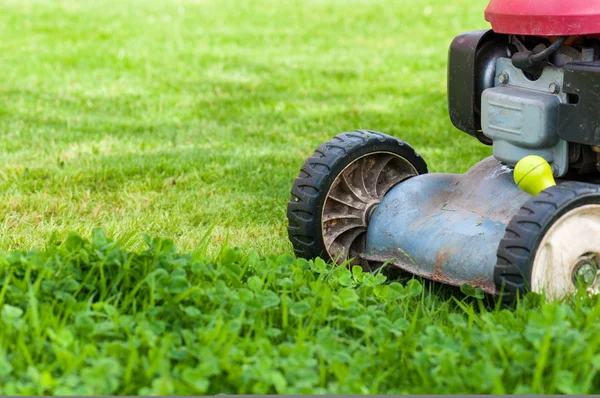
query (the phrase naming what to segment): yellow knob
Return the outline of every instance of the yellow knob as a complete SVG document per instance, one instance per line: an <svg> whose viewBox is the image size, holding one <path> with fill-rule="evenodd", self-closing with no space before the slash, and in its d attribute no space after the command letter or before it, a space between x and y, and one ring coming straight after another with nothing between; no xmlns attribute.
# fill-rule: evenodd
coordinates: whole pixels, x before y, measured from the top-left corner
<svg viewBox="0 0 600 398"><path fill-rule="evenodd" d="M534 196L538 195L542 190L557 185L553 177L552 168L545 159L539 156L532 155L522 158L516 165L514 171L514 178L517 185L520 188L524 191Z"/></svg>

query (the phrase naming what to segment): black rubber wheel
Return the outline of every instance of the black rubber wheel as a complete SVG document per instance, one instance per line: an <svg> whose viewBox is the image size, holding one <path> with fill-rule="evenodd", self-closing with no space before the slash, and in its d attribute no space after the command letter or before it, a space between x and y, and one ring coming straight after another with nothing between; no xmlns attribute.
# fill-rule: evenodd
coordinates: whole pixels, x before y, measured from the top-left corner
<svg viewBox="0 0 600 398"><path fill-rule="evenodd" d="M540 249L540 244L552 226L560 220L562 220L575 209L582 208L587 205L600 205L600 186L581 182L568 181L542 191L539 195L530 198L508 224L504 236L499 245L497 253L497 264L494 269L494 280L500 300L505 304L511 305L516 302L517 297L522 297L530 291L536 291L535 286L532 290L532 273L536 256ZM576 228L574 239L583 238L576 233L586 233ZM598 239L598 248L600 248L600 236ZM546 269L542 272L551 272Z"/></svg>
<svg viewBox="0 0 600 398"><path fill-rule="evenodd" d="M310 259L318 257L340 264L348 259L359 257L365 245L366 228L371 214L381 199L389 190L402 181L413 176L428 172L426 162L407 143L391 136L371 131L359 130L354 132L342 133L320 146L302 167L299 175L294 181L287 209L289 238L298 257ZM364 262L352 262L358 264L365 266Z"/></svg>

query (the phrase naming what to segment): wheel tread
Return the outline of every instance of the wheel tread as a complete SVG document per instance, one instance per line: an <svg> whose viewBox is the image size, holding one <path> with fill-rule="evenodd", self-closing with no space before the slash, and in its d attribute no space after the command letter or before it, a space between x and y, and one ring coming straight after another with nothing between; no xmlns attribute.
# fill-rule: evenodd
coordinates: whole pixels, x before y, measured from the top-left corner
<svg viewBox="0 0 600 398"><path fill-rule="evenodd" d="M294 253L299 257L310 258L321 257L328 259L322 238L321 223L321 215L324 198L337 174L355 158L375 149L380 150L384 149L400 155L411 162L420 175L428 172L427 165L423 158L415 152L411 146L396 138L382 133L368 130L357 130L339 134L317 148L300 169L300 173L293 183L290 200L287 207L288 227L288 235L293 247Z"/></svg>
<svg viewBox="0 0 600 398"><path fill-rule="evenodd" d="M499 298L504 304L513 305L517 298L530 291L531 267L536 255L538 246L544 234L556 219L568 211L580 205L593 202L600 203L600 187L587 183L568 181L542 191L539 195L531 198L525 203L507 225L504 238L500 242L497 252L497 261L494 270L494 280Z"/></svg>

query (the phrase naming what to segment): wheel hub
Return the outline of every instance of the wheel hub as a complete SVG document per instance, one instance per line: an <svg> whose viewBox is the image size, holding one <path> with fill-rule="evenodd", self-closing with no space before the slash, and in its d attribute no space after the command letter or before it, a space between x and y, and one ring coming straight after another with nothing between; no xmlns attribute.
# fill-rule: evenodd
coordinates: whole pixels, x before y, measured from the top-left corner
<svg viewBox="0 0 600 398"><path fill-rule="evenodd" d="M547 297L552 300L576 292L576 286L583 285L590 294L597 294L599 290L598 266L600 257L598 255L600 249L597 238L600 234L600 204L587 204L568 211L555 221L542 238L532 266L531 285L532 290L536 292L545 292Z"/></svg>
<svg viewBox="0 0 600 398"><path fill-rule="evenodd" d="M593 253L589 253L580 257L576 263L573 268L572 275L573 283L577 286L581 284L586 288L590 288L594 286L598 278L599 269L598 268L598 263L597 259L598 255Z"/></svg>
<svg viewBox="0 0 600 398"><path fill-rule="evenodd" d="M369 224L372 216L375 210L379 204L381 200L376 200L367 205L364 216L366 216L365 217L364 221L367 226Z"/></svg>

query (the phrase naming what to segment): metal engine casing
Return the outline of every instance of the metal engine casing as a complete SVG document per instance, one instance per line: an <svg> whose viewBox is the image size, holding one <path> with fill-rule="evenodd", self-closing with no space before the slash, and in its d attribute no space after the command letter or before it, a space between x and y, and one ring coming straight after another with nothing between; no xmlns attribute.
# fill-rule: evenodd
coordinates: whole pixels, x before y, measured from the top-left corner
<svg viewBox="0 0 600 398"><path fill-rule="evenodd" d="M528 155L538 155L544 157L552 166L555 177L562 177L572 172L582 175L597 174L600 169L600 159L595 148L600 146L600 50L598 46L582 47L562 46L551 56L542 73L534 76L515 67L511 59L516 52L529 50L518 37L500 34L490 30L463 33L455 38L450 45L448 68L448 107L450 119L456 128L475 137L484 144L493 146L493 155L505 165L512 167L522 158ZM538 52L544 50L547 45L540 43L532 50Z"/></svg>
<svg viewBox="0 0 600 398"><path fill-rule="evenodd" d="M569 167L569 151L568 142L560 138L558 132L558 114L560 104L568 102L567 95L562 91L564 76L564 69L548 66L537 80L531 80L520 70L513 66L512 61L507 58L499 58L496 62L496 77L494 87L483 90L481 109L481 123L483 134L493 141L493 156L503 163L513 167L524 156L533 155L543 156L551 165L555 176L565 176Z"/></svg>

